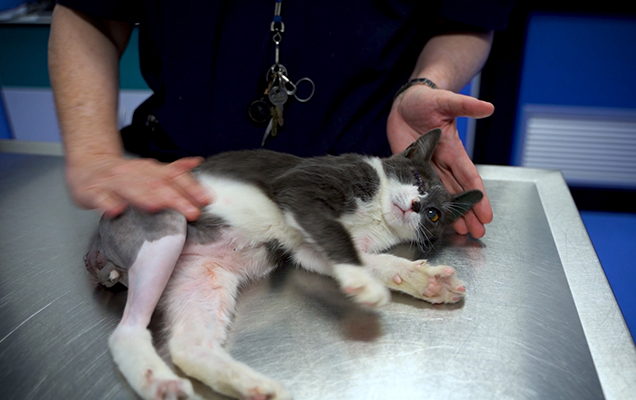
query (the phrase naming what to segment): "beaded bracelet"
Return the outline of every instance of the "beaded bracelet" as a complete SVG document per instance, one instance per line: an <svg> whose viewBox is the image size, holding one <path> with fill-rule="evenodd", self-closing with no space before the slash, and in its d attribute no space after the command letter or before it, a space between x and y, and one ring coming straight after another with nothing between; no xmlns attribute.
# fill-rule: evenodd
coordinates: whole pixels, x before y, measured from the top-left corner
<svg viewBox="0 0 636 400"><path fill-rule="evenodd" d="M416 84L420 84L425 85L433 89L438 89L438 87L435 83L430 80L426 78L416 78L410 80L399 89L394 97L394 99L396 98L405 91L412 86Z"/></svg>

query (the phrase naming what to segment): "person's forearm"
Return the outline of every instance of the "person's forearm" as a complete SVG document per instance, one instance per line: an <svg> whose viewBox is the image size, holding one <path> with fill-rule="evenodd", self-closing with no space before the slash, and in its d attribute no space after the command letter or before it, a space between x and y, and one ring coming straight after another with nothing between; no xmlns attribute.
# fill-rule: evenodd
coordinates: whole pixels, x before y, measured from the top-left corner
<svg viewBox="0 0 636 400"><path fill-rule="evenodd" d="M78 164L100 156L122 156L123 151L117 125L117 118L119 59L132 32L132 25L114 22L92 21L87 17L68 8L59 5L54 9L49 45L49 73L68 164Z"/></svg>
<svg viewBox="0 0 636 400"><path fill-rule="evenodd" d="M434 37L427 42L419 57L411 78L427 78L434 82L439 88L458 92L480 71L487 59L492 44L493 32L479 33L465 32L442 34Z"/></svg>

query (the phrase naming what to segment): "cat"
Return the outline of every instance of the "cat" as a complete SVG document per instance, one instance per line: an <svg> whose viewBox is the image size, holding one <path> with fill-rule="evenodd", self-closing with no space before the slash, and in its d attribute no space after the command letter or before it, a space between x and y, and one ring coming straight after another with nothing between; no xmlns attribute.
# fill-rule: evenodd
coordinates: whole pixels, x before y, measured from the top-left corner
<svg viewBox="0 0 636 400"><path fill-rule="evenodd" d="M85 258L87 268L107 287L121 281L128 286L127 302L121 321L109 339L110 350L117 366L135 391L144 399L195 399L191 382L176 375L157 354L147 327L161 295L169 334L168 345L171 359L186 375L196 378L218 392L231 397L251 400L292 399L282 384L266 377L232 358L223 348L240 286L248 281L261 278L286 260L308 270L333 277L343 292L363 307L381 307L390 301L389 287L432 303L454 303L463 299L466 288L450 266L430 266L425 260L412 261L382 252L399 243L412 242L425 246L439 237L447 226L482 199L482 191L474 190L455 195L446 191L429 162L442 133L438 128L423 135L402 153L386 158L351 154L306 158L264 150L230 152L212 156L192 171L196 179L212 193L214 200L196 221L188 223L183 215L169 210L151 214L132 208L115 219L101 218L97 236Z"/></svg>

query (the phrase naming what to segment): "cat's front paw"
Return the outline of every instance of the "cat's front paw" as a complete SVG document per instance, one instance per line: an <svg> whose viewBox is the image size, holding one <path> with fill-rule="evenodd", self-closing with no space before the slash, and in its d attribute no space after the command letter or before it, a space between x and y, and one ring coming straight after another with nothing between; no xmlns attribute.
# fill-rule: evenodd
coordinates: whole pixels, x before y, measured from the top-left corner
<svg viewBox="0 0 636 400"><path fill-rule="evenodd" d="M389 286L394 289L401 291L434 304L445 303L456 303L463 299L466 291L465 285L461 280L456 277L456 272L452 267L446 266L430 266L424 259L410 263L409 267L393 275L391 284Z"/></svg>
<svg viewBox="0 0 636 400"><path fill-rule="evenodd" d="M379 280L374 277L365 269L359 266L343 264L337 264L334 268L335 277L344 293L350 296L358 303L365 306L374 307L384 306L390 302L390 291Z"/></svg>

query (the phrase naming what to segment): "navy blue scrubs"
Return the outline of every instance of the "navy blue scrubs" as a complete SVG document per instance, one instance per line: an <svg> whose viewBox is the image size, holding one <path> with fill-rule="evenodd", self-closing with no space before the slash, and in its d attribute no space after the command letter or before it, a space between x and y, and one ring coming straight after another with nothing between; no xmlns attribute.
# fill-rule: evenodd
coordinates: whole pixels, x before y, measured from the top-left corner
<svg viewBox="0 0 636 400"><path fill-rule="evenodd" d="M285 28L281 44L280 61L286 68L292 82L308 76L315 84L315 94L309 102L303 103L290 99L284 108L284 125L276 136L266 140L265 148L305 156L354 152L384 156L391 154L386 135L386 122L394 94L407 80L426 41L435 34L440 18L468 25L470 30L504 29L512 4L510 0L473 1L469 0L439 1L336 1L330 0L310 1L282 0L282 16ZM266 72L274 62L274 47L270 25L274 12L274 0L179 1L159 0L58 0L67 7L106 18L140 23L140 62L143 76L154 93L138 112L132 127L124 129L125 144L129 150L166 161L188 155L208 156L222 151L259 148L266 128L251 123L246 113L250 103L261 96L266 86Z"/></svg>

